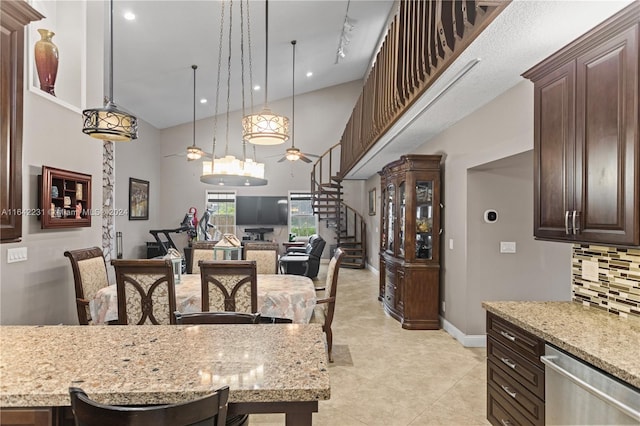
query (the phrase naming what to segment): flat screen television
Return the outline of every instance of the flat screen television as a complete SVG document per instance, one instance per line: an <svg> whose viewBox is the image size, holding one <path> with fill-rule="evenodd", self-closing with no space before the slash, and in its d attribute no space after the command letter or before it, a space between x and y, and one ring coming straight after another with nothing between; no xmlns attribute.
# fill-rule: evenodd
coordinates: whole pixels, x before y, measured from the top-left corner
<svg viewBox="0 0 640 426"><path fill-rule="evenodd" d="M286 196L238 196L236 199L236 225L287 225L288 221L288 201Z"/></svg>

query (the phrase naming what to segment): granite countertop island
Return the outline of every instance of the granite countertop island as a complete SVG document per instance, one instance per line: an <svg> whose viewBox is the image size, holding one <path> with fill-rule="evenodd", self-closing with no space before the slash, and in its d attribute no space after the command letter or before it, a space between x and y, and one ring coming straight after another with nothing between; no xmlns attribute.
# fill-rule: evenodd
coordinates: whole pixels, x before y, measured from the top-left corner
<svg viewBox="0 0 640 426"><path fill-rule="evenodd" d="M229 404L281 403L302 403L330 399L330 386L326 352L321 325L281 324L259 325L220 325L186 326L171 325L127 326L0 326L0 407L57 407L70 405L69 386L80 387L98 402L121 405L174 403L194 399L227 384L230 388Z"/></svg>
<svg viewBox="0 0 640 426"><path fill-rule="evenodd" d="M574 302L501 302L483 302L483 307L488 311L535 335L553 345L640 389L640 319L633 317L625 318Z"/></svg>

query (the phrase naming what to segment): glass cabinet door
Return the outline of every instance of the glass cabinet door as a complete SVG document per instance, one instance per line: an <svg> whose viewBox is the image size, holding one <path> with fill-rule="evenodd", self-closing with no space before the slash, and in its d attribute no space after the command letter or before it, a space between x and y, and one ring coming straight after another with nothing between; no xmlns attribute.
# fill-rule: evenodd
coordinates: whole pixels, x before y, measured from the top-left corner
<svg viewBox="0 0 640 426"><path fill-rule="evenodd" d="M394 248L395 216L395 211L394 213L395 204L394 200L395 196L395 186L391 184L387 186L386 197L386 215L387 219L386 232L387 235L386 240L386 250L392 252L393 252Z"/></svg>
<svg viewBox="0 0 640 426"><path fill-rule="evenodd" d="M388 227L387 219L388 215L387 210L387 188L382 186L381 201L381 207L380 211L381 213L381 229L382 227L381 236L380 247L383 251L387 249L387 225Z"/></svg>
<svg viewBox="0 0 640 426"><path fill-rule="evenodd" d="M432 259L433 212L433 181L417 181L415 189L416 191L415 197L416 201L416 236L415 240L416 248L416 258L423 259Z"/></svg>
<svg viewBox="0 0 640 426"><path fill-rule="evenodd" d="M398 190L399 210L399 242L398 247L399 251L398 254L401 258L405 256L405 245L406 211L406 203L405 182L402 182L399 186Z"/></svg>

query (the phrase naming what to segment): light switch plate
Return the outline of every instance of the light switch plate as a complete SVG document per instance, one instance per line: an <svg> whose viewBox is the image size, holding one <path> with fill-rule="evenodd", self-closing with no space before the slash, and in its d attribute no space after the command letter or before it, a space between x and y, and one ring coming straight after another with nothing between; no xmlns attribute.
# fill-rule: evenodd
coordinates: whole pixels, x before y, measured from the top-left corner
<svg viewBox="0 0 640 426"><path fill-rule="evenodd" d="M594 261L582 260L582 269L581 278L587 280L597 282L598 280L598 262Z"/></svg>
<svg viewBox="0 0 640 426"><path fill-rule="evenodd" d="M25 261L27 260L27 247L19 247L17 248L11 248L7 250L7 263L12 263L16 262Z"/></svg>
<svg viewBox="0 0 640 426"><path fill-rule="evenodd" d="M501 241L500 244L500 253L516 253L516 242L509 242Z"/></svg>

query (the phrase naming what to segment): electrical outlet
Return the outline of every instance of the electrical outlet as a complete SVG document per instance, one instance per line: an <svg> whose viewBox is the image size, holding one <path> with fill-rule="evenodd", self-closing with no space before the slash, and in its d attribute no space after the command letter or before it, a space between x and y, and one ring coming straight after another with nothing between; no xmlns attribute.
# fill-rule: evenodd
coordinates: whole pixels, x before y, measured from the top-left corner
<svg viewBox="0 0 640 426"><path fill-rule="evenodd" d="M598 262L594 261L582 260L582 269L581 278L587 280L597 282L598 280Z"/></svg>
<svg viewBox="0 0 640 426"><path fill-rule="evenodd" d="M453 239L449 239L449 249L452 250L453 250Z"/></svg>
<svg viewBox="0 0 640 426"><path fill-rule="evenodd" d="M442 301L442 311L444 314L446 306L445 305L445 301Z"/></svg>
<svg viewBox="0 0 640 426"><path fill-rule="evenodd" d="M501 241L500 244L500 253L516 253L516 242L509 242Z"/></svg>

